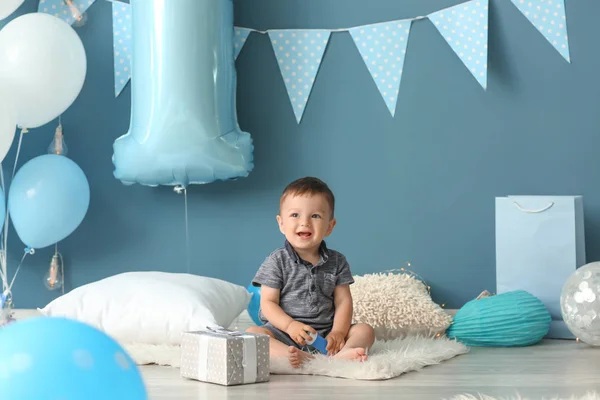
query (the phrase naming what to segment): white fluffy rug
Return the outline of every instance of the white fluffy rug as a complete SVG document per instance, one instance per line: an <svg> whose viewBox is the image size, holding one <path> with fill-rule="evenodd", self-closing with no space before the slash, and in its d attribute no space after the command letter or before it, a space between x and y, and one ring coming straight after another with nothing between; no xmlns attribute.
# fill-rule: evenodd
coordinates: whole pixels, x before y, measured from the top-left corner
<svg viewBox="0 0 600 400"><path fill-rule="evenodd" d="M164 366L170 366L179 368L180 364L180 356L181 358L180 346L176 345L166 345L136 344L121 344L122 346L128 353L136 363L138 365L143 365L154 364Z"/></svg>
<svg viewBox="0 0 600 400"><path fill-rule="evenodd" d="M465 394L453 397L449 400L535 400L528 397L522 397L518 395L515 397L506 397L496 398L484 395L472 396L474 395ZM594 392L590 392L581 397L575 396L565 398L567 397L557 397L545 398L541 400L600 400L600 394Z"/></svg>
<svg viewBox="0 0 600 400"><path fill-rule="evenodd" d="M271 364L271 371L275 374L294 374L317 375L363 380L377 380L388 379L399 376L406 372L418 370L426 366L437 364L469 351L463 344L444 338L439 339L419 338L398 339L386 342L376 342L370 351L368 360L363 363L333 359L325 357L318 357L298 369L292 368L286 360L274 360Z"/></svg>
<svg viewBox="0 0 600 400"><path fill-rule="evenodd" d="M293 374L318 375L363 380L376 380L389 379L410 371L418 370L426 366L437 364L461 354L468 353L468 348L460 343L443 337L438 339L422 338L409 338L383 342L377 341L369 352L369 359L363 363L330 359L326 357L319 357L305 364L301 369L295 369L290 366L286 359L273 360L271 364L271 372L275 374ZM175 367L180 367L180 350L178 346L125 345L126 349L138 365L149 364L169 365Z"/></svg>

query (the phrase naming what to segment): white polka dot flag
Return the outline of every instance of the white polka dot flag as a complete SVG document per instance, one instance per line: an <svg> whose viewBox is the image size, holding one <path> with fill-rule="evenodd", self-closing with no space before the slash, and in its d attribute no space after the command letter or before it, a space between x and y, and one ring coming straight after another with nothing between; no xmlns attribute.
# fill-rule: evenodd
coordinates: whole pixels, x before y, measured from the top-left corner
<svg viewBox="0 0 600 400"><path fill-rule="evenodd" d="M300 123L326 48L331 34L330 30L270 30L268 34L271 41L292 106L298 123Z"/></svg>
<svg viewBox="0 0 600 400"><path fill-rule="evenodd" d="M38 12L50 14L63 20L71 25L75 22L76 18L80 18L81 14L85 12L96 0L40 0L38 6Z"/></svg>
<svg viewBox="0 0 600 400"><path fill-rule="evenodd" d="M234 30L234 35L233 39L234 45L234 59L236 59L241 51L249 35L252 31L251 29L235 27Z"/></svg>
<svg viewBox="0 0 600 400"><path fill-rule="evenodd" d="M569 63L570 61L566 18L565 11L564 0L510 0L544 36Z"/></svg>
<svg viewBox="0 0 600 400"><path fill-rule="evenodd" d="M116 1L112 3L113 23L113 40L115 96L117 98L131 77L131 61L132 27L131 8L129 4Z"/></svg>
<svg viewBox="0 0 600 400"><path fill-rule="evenodd" d="M396 107L406 51L412 20L400 20L390 22L352 28L349 32L355 43L390 112L394 117Z"/></svg>
<svg viewBox="0 0 600 400"><path fill-rule="evenodd" d="M428 15L428 17L461 60L485 90L487 87L488 33L488 0L472 0Z"/></svg>

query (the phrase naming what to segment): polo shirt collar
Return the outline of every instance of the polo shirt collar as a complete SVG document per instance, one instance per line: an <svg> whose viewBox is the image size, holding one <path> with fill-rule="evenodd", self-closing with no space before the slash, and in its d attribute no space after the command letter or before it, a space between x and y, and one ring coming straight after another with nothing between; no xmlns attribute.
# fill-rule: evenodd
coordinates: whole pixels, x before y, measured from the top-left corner
<svg viewBox="0 0 600 400"><path fill-rule="evenodd" d="M302 262L306 263L306 261L301 259L288 240L285 240L284 248L288 253L291 258L297 263ZM319 248L319 252L321 257L323 261L323 263L327 262L328 258L328 249L324 240L323 240Z"/></svg>

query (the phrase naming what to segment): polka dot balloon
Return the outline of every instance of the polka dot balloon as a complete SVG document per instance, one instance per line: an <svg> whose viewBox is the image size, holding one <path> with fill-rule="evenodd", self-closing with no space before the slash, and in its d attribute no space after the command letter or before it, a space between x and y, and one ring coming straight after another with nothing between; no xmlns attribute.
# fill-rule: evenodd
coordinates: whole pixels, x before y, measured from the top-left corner
<svg viewBox="0 0 600 400"><path fill-rule="evenodd" d="M567 280L563 287L560 300L562 317L569 329L579 340L592 346L600 346L600 262L595 262L586 265L576 270Z"/></svg>
<svg viewBox="0 0 600 400"><path fill-rule="evenodd" d="M88 325L70 319L39 317L16 322L0 329L0 393L2 398L13 399L60 400L90 399L115 399L144 400L148 398L144 383L137 366L122 348L111 338L102 332Z"/></svg>

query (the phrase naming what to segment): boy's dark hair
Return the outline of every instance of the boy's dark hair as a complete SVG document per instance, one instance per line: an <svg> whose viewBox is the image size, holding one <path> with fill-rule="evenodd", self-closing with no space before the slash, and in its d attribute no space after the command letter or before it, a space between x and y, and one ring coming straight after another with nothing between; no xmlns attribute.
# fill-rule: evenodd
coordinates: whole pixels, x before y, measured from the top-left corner
<svg viewBox="0 0 600 400"><path fill-rule="evenodd" d="M333 193L325 182L315 177L305 177L296 180L287 185L285 189L284 189L280 198L280 207L287 195L313 195L320 194L324 195L330 206L331 212L331 217L334 218L335 198Z"/></svg>

